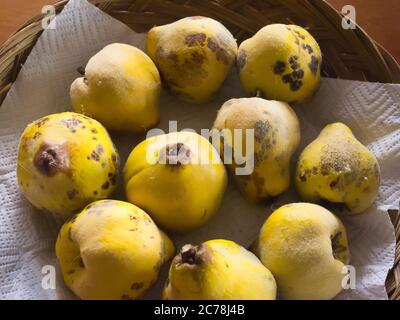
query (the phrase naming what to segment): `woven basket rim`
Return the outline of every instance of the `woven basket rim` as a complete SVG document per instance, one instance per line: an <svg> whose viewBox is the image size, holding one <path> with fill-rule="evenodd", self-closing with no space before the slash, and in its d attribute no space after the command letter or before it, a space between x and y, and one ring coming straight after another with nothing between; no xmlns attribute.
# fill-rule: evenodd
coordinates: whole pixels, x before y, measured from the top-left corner
<svg viewBox="0 0 400 320"><path fill-rule="evenodd" d="M31 18L14 32L0 47L0 108L2 102L17 76L23 63L43 31L39 25L45 14L41 13ZM373 53L382 73L383 82L400 83L400 63L381 45L371 38L365 30L356 23L356 29L352 31L356 37L363 40L364 50L371 50ZM397 242L395 263L392 270L388 275L386 286L389 297L395 300L400 300L400 220L399 211L388 212L395 227ZM344 16L325 0L302 0L313 5L316 9L329 13L332 20L342 19ZM135 2L132 0L87 0L91 3L94 4L107 13L109 3ZM69 0L62 0L53 4L56 9L56 14L60 13ZM230 2L230 0L207 0L219 6L219 2ZM137 0L143 5L152 0ZM180 0L168 0L164 3L173 3ZM26 42L27 46L22 46L21 44ZM23 48L16 48L20 44ZM14 48L16 52L11 54ZM250 0L242 2L252 2ZM153 0L156 2L162 0Z"/></svg>

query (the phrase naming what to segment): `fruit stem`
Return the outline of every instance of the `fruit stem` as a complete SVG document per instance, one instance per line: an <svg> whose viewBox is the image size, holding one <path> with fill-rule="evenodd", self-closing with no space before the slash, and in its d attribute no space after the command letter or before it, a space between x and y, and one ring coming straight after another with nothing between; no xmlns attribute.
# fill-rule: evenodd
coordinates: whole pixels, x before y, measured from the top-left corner
<svg viewBox="0 0 400 320"><path fill-rule="evenodd" d="M68 153L67 149L65 145L51 145L43 143L34 158L33 162L38 171L47 176L50 177L54 176L57 172L62 171L67 172L69 168L68 157Z"/></svg>
<svg viewBox="0 0 400 320"><path fill-rule="evenodd" d="M77 72L81 75L84 76L85 74L85 68L82 66L81 66L77 68Z"/></svg>
<svg viewBox="0 0 400 320"><path fill-rule="evenodd" d="M195 265L199 265L203 263L209 259L210 255L210 251L207 247L203 245L195 246L189 244L184 246L183 247L179 255L179 259L178 263L181 264Z"/></svg>
<svg viewBox="0 0 400 320"><path fill-rule="evenodd" d="M175 144L170 144L166 146L161 150L159 158L159 163L164 164L181 165L188 164L192 156L192 153L189 147L183 143L173 143Z"/></svg>
<svg viewBox="0 0 400 320"><path fill-rule="evenodd" d="M332 251L334 258L343 262L345 262L343 257L343 253L345 252L347 248L344 246L340 244L340 239L342 235L342 231L341 233L340 231L334 235L331 240Z"/></svg>

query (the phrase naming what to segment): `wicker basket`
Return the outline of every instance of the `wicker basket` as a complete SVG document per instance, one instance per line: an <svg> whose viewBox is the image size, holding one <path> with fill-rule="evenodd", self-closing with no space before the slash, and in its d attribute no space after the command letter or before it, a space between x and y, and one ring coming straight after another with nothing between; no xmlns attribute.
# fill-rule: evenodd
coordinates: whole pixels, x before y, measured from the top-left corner
<svg viewBox="0 0 400 320"><path fill-rule="evenodd" d="M172 0L88 0L93 4L138 32L143 32L154 26L171 22L186 16L197 15L209 16L223 22L240 42L253 34L265 25L272 23L292 23L307 27L320 44L324 57L322 72L324 76L341 78L345 79L400 83L400 67L393 57L383 48L375 42L360 28L344 30L341 25L342 16L323 0ZM44 15L38 15L29 21L0 47L0 104L16 78L21 67L42 31L41 20ZM388 276L387 283L387 290L391 299L400 300L400 220L397 210L389 212L395 226L397 241L395 266ZM54 5L59 13L69 0L63 0Z"/></svg>

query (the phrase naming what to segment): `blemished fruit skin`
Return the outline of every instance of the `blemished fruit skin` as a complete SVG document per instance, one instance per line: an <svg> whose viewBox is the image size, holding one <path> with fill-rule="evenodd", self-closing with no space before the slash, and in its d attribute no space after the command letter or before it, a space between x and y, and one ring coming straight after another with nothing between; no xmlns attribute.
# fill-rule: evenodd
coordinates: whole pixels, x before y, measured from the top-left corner
<svg viewBox="0 0 400 320"><path fill-rule="evenodd" d="M173 260L169 272L169 277L164 287L163 296L163 300L275 300L277 288L274 277L271 273L260 261L254 254L232 241L218 239L205 242L199 246L185 245L177 256Z"/></svg>
<svg viewBox="0 0 400 320"><path fill-rule="evenodd" d="M236 59L237 49L237 44L231 33L219 22L210 18L202 17L187 17L170 24L152 28L147 34L147 52L157 66L166 85L172 93L189 102L200 103L208 101L220 87L227 76Z"/></svg>
<svg viewBox="0 0 400 320"><path fill-rule="evenodd" d="M215 148L204 138L196 133L183 131L150 137L136 146L129 156L124 169L125 190L128 201L144 209L156 222L162 228L170 231L185 232L196 228L207 222L218 211L227 183L227 176L225 168Z"/></svg>
<svg viewBox="0 0 400 320"><path fill-rule="evenodd" d="M320 73L322 57L318 43L307 30L295 25L275 24L271 24L259 30L253 37L246 40L239 45L237 64L242 85L245 91L249 95L254 95L258 94L267 99L284 101L290 103L301 103L309 100L319 87L320 83Z"/></svg>
<svg viewBox="0 0 400 320"><path fill-rule="evenodd" d="M60 264L65 284L81 299L96 300L114 300L123 299L128 300L140 297L154 284L158 277L161 266L174 255L175 249L171 240L159 229L148 215L141 209L129 203L115 200L100 200L89 205L80 213L74 216L62 226L56 242L56 255Z"/></svg>
<svg viewBox="0 0 400 320"><path fill-rule="evenodd" d="M341 203L345 204L350 214L358 214L363 212L371 206L378 195L380 182L380 171L379 164L374 154L358 141L353 134L350 128L342 123L333 123L326 126L321 132L317 138L313 141L304 149L299 158L296 171L295 181L298 192L305 201L313 202L317 202L323 199L335 203Z"/></svg>
<svg viewBox="0 0 400 320"><path fill-rule="evenodd" d="M109 129L119 131L127 131L137 133L142 133L159 123L159 101L161 86L161 80L157 69L152 60L143 52L135 47L126 44L114 43L105 47L90 59L85 69L84 77L77 78L72 84L70 90L71 101L75 112L86 114L96 119Z"/></svg>
<svg viewBox="0 0 400 320"><path fill-rule="evenodd" d="M28 125L23 132L19 144L17 168L17 176L20 189L25 196L36 208L62 216L66 216L82 208L90 202L109 197L115 189L118 176L119 160L119 155L105 128L97 121L83 115L71 112L65 112L46 116Z"/></svg>
<svg viewBox="0 0 400 320"><path fill-rule="evenodd" d="M349 262L350 255L345 227L337 217L329 211L319 205L307 203L292 203L281 207L273 212L267 219L261 230L254 250L264 265L271 271L276 280L278 288L278 295L284 299L294 299L298 300L309 299L333 299L342 289L342 282L347 272L346 266Z"/></svg>
<svg viewBox="0 0 400 320"><path fill-rule="evenodd" d="M290 185L290 160L300 141L300 130L298 118L290 106L286 103L278 101L271 101L260 98L254 97L227 100L221 108L214 123L214 128L221 132L227 129L234 133L234 129L242 130L242 148L237 150L248 161L253 156L254 170L248 175L236 175L237 161L232 161L232 164L227 164L228 169L232 172L236 183L249 202L260 202L270 197L276 196L284 192ZM254 153L246 154L246 129L254 129ZM234 134L232 134L233 145L229 145L229 140L224 139L224 143L233 149L237 148ZM222 158L224 158L224 147L221 143L220 150Z"/></svg>

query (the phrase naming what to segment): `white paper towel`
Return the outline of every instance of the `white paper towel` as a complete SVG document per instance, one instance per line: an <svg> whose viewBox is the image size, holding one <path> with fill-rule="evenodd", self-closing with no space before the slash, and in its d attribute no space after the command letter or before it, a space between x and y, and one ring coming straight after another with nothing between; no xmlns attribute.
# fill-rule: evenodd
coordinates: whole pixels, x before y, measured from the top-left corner
<svg viewBox="0 0 400 320"><path fill-rule="evenodd" d="M44 265L57 266L53 246L61 222L34 209L19 193L15 174L18 140L25 125L42 116L70 109L69 88L72 81L79 76L76 70L79 66L84 66L90 57L106 45L113 42L124 42L143 48L145 36L134 32L127 27L83 0L71 0L56 20L56 29L46 29L36 44L0 109L0 299L60 299L74 297L64 285L58 268L56 290L42 288ZM321 89L310 104L294 107L301 121L302 142L296 157L302 148L316 137L318 133L328 122L341 121L350 126L359 140L373 151L379 160L382 172L382 183L379 196L374 206L362 215L351 218L339 213L348 230L352 257L351 263L356 269L356 290L344 290L338 298L349 299L387 299L384 283L389 268L393 265L395 242L393 227L386 213L387 208L398 208L400 196L400 85L328 79L323 79ZM254 240L264 220L273 209L285 203L300 200L292 189L268 206L254 206L246 203L231 183L226 193L221 210L211 222L194 232L173 238L178 248L185 243L197 244L212 238L227 238L247 246ZM192 128L200 132L200 128L210 128L220 106L229 98L243 96L236 73L234 69L215 100L202 106L186 104L163 92L161 102L162 120L159 127L168 131L168 120L178 120L178 129ZM127 134L112 134L123 160L142 138ZM159 298L161 285L165 279L165 269L157 283L144 298ZM121 188L116 197L123 200Z"/></svg>

